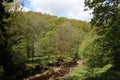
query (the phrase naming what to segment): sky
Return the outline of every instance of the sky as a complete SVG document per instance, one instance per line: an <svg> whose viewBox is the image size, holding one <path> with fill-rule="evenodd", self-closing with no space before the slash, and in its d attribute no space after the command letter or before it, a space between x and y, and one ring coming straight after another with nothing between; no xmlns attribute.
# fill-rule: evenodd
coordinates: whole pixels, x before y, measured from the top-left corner
<svg viewBox="0 0 120 80"><path fill-rule="evenodd" d="M66 17L72 19L76 19L86 21L90 22L89 21L91 20L92 16L92 14L89 14L93 11L84 11L84 0L24 0L24 6L26 11L31 11L40 12L48 14L53 15L60 17Z"/></svg>

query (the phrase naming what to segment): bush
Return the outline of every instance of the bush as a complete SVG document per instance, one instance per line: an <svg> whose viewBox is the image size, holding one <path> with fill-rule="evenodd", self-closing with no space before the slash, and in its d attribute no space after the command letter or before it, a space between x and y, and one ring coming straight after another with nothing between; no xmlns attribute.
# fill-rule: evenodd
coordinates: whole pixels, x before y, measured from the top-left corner
<svg viewBox="0 0 120 80"><path fill-rule="evenodd" d="M102 68L84 68L77 70L70 78L69 76L67 80L116 80L118 79L118 77L115 79L114 79L112 75L113 75L111 70L111 74L110 72L109 74L108 72L112 66L113 65L110 64L106 65ZM114 74L116 74L115 72ZM104 75L105 73L106 75ZM106 73L107 73L108 74L106 74ZM120 74L119 75L120 77Z"/></svg>
<svg viewBox="0 0 120 80"><path fill-rule="evenodd" d="M103 48L97 44L96 39L99 37L95 35L96 34L90 33L83 41L80 46L79 50L79 54L81 58L82 59L83 59L86 65L91 68L101 67L101 68L106 65L109 64L113 63L112 62L109 56L107 56L109 55L103 52Z"/></svg>

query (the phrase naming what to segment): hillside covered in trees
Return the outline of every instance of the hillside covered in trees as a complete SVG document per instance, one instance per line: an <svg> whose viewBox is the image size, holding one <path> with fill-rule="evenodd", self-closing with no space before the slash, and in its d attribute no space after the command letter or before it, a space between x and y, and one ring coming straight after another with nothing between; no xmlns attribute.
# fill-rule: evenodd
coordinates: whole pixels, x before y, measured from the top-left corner
<svg viewBox="0 0 120 80"><path fill-rule="evenodd" d="M22 80L26 79L31 80L119 80L120 78L120 36L119 38L120 30L120 19L120 7L119 9L120 2L116 0L111 2L100 1L93 2L88 0L85 0L85 6L90 9L94 9L93 13L94 15L93 19L92 19L91 23L79 20L71 19L70 19L63 17L52 16L48 14L43 14L39 12L33 12L31 11L25 12L21 10L19 4L12 3L8 3L1 1L0 2L0 80ZM73 75L70 75L64 78L57 79L56 76L60 77L71 72L71 68L69 67L75 67L77 66L78 67L75 72L70 73ZM37 79L30 79L28 78L37 74L42 74L41 78ZM54 70L56 67L60 69L57 73ZM82 62L82 66L78 65L77 61ZM100 9L103 8L104 12ZM99 5L97 6L94 5Z"/></svg>

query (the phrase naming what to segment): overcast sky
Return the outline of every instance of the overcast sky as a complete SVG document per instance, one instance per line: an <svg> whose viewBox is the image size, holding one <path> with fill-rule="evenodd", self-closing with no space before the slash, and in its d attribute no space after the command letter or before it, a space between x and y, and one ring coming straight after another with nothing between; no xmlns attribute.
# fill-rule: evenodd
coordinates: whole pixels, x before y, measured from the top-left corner
<svg viewBox="0 0 120 80"><path fill-rule="evenodd" d="M47 13L53 15L59 16L60 18L60 16L69 18L82 20L85 21L90 21L92 17L93 16L89 14L93 11L84 11L84 0L24 0L24 5L26 8L24 9L38 12Z"/></svg>

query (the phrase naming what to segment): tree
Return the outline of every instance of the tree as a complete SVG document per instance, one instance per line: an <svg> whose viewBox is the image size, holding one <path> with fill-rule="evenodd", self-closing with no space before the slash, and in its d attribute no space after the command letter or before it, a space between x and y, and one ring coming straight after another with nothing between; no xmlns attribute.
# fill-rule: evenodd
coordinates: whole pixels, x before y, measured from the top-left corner
<svg viewBox="0 0 120 80"><path fill-rule="evenodd" d="M1 7L0 11L1 9L0 14L0 18L1 16L0 21L0 26L1 24L0 29L0 52L1 50L0 55L0 65L2 65L5 72L8 72L9 75L9 72L7 68L8 65L11 64L12 60L11 62L11 55L9 54L10 50L10 47L9 49L7 43L8 45L8 40L7 42L8 38L8 34L6 33L8 33L6 27L7 24L6 23L4 20L4 19L9 18L10 14L6 12L5 13L5 8L2 3L4 1L2 0L0 2L0 9ZM7 59L6 60L6 58L7 58Z"/></svg>
<svg viewBox="0 0 120 80"><path fill-rule="evenodd" d="M20 59L16 58L15 60L15 56L13 47L21 43L21 42L23 38L22 34L21 33L22 29L20 32L21 26L21 24L17 22L21 22L20 15L18 17L19 12L17 10L17 13L14 9L13 12L11 9L10 11L9 5L12 5L8 3L6 3L4 2L4 6L2 2L4 1L1 1L0 1L0 9L1 7L0 15L1 19L0 17L0 66L2 66L4 71L4 80L9 80L12 78L10 77L15 77L11 79L15 80L13 79L16 77L18 70L20 70L21 65L18 66L18 63L15 63Z"/></svg>
<svg viewBox="0 0 120 80"><path fill-rule="evenodd" d="M106 60L106 64L111 63L113 64L114 68L114 69L119 70L120 70L120 43L120 35L119 37L120 33L120 1L118 0L85 0L85 4L86 8L93 9L93 18L91 22L93 26L94 25L95 26L95 30L97 34L100 37L96 39L96 44L98 44L103 50L101 51L103 55L100 56L102 57L106 57L110 59L107 62Z"/></svg>
<svg viewBox="0 0 120 80"><path fill-rule="evenodd" d="M72 55L77 58L78 56L78 47L81 36L78 34L80 34L77 28L73 27L70 22L65 22L57 28L55 32L55 46L57 51L57 53L58 51L63 58L63 54Z"/></svg>
<svg viewBox="0 0 120 80"><path fill-rule="evenodd" d="M25 14L25 22L26 26L25 33L26 45L27 55L29 58L31 54L31 57L34 56L35 53L36 55L41 52L40 51L39 45L38 45L42 36L43 35L45 34L43 33L44 34L41 33L45 31L44 30L44 26L47 20L43 18L45 17L38 13L28 12L26 13Z"/></svg>

